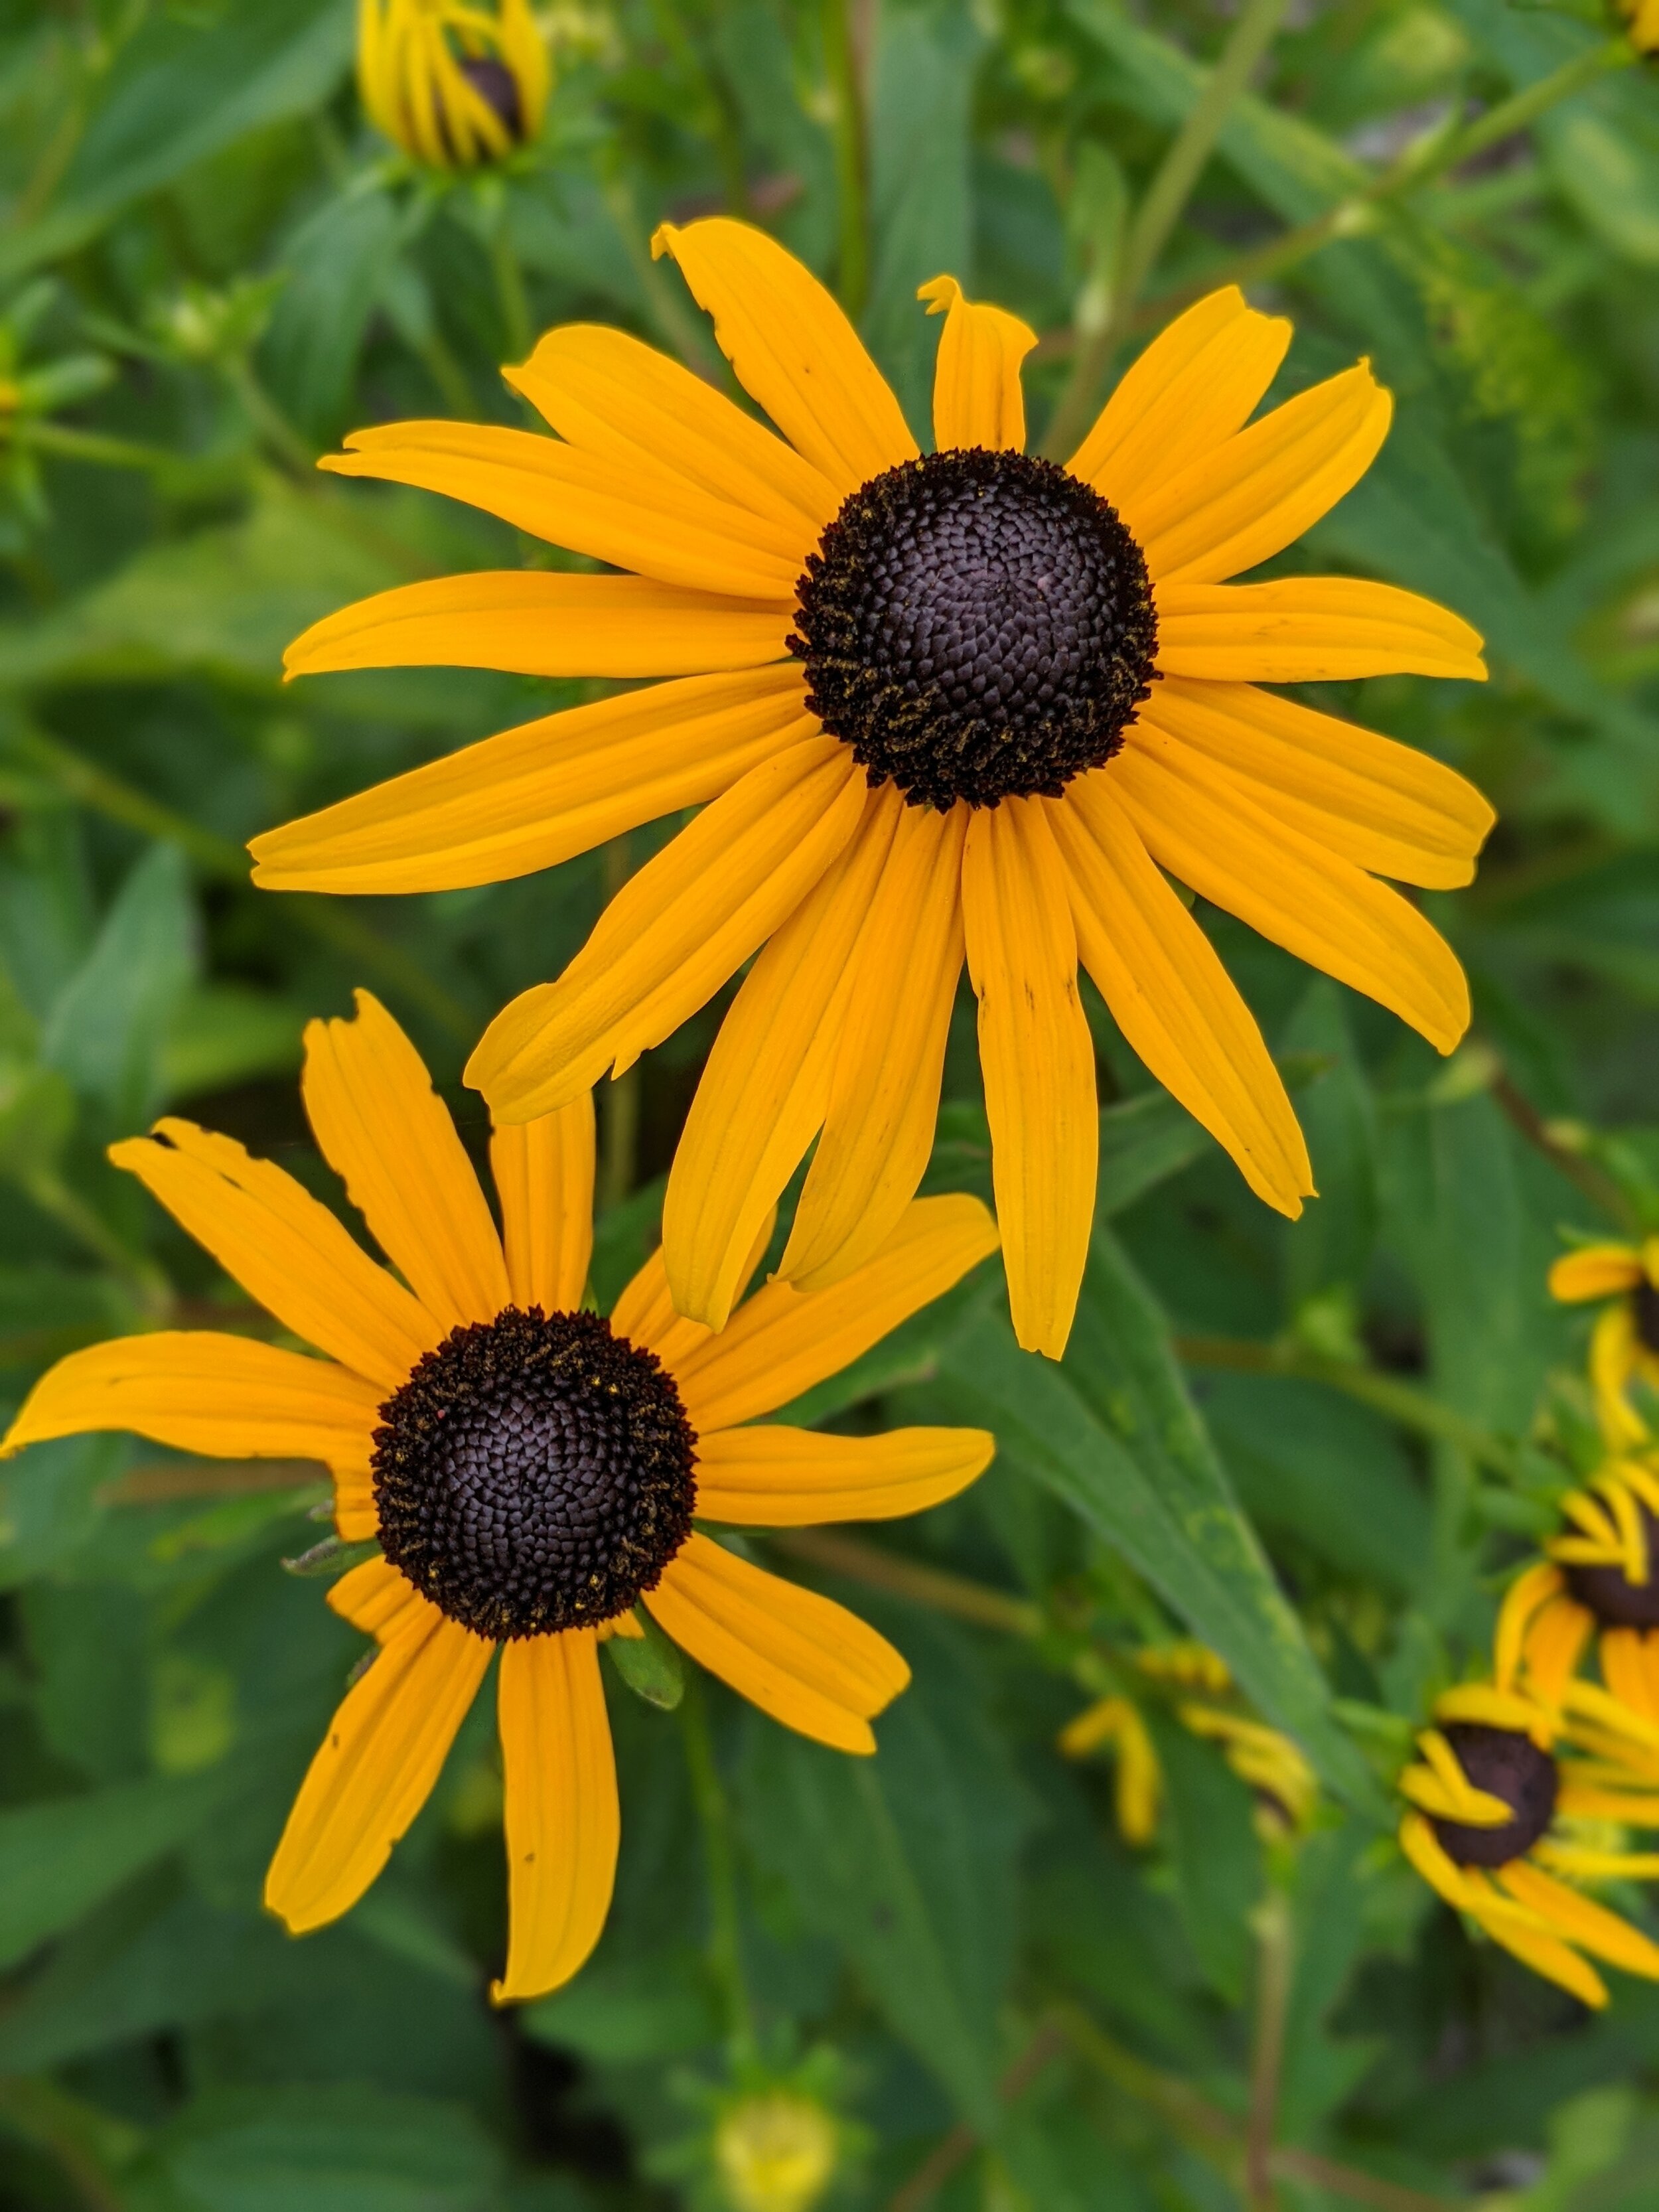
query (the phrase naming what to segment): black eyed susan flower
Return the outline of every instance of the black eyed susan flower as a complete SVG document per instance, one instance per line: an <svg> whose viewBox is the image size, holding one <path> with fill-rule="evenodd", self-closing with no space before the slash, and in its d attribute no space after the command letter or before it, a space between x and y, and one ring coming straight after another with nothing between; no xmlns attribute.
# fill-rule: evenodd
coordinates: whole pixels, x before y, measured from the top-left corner
<svg viewBox="0 0 1659 2212"><path fill-rule="evenodd" d="M1520 1574L1507 1593L1499 1616L1493 1662L1498 1688L1522 1687L1547 1706L1558 1707L1592 1639L1604 1684L1626 1708L1659 1724L1659 1468L1651 1459L1628 1455L1610 1459L1588 1484L1562 1500L1566 1528L1542 1547L1547 1556Z"/></svg>
<svg viewBox="0 0 1659 2212"><path fill-rule="evenodd" d="M300 1792L267 1878L266 1903L296 1934L337 1918L366 1891L426 1799L497 1647L512 1937L498 1998L526 1998L568 1979L597 1942L608 1908L618 1838L617 1791L596 1650L606 1634L640 1634L636 1601L695 1659L784 1724L849 1753L873 1750L870 1723L909 1679L898 1652L843 1607L763 1571L694 1526L695 1518L763 1527L892 1516L956 1493L989 1462L993 1439L981 1431L919 1428L857 1439L750 1422L845 1364L996 1248L989 1213L965 1195L918 1200L865 1267L830 1291L804 1295L775 1280L739 1307L723 1336L674 1317L659 1254L626 1287L608 1321L580 1308L590 1255L593 1152L592 1098L495 1133L490 1151L504 1237L415 1048L374 999L360 994L358 1017L308 1029L303 1096L317 1142L399 1275L376 1265L329 1211L273 1164L176 1118L112 1152L258 1302L322 1359L226 1334L163 1332L97 1345L60 1361L27 1400L3 1447L90 1430L128 1430L189 1452L317 1458L332 1469L339 1535L379 1540L381 1552L342 1577L328 1602L381 1648L341 1705Z"/></svg>
<svg viewBox="0 0 1659 2212"><path fill-rule="evenodd" d="M526 0L358 0L358 76L363 106L376 126L413 159L434 169L465 168L499 160L539 134L551 74L546 49Z"/></svg>
<svg viewBox="0 0 1659 2212"><path fill-rule="evenodd" d="M1461 1686L1437 1701L1434 1727L1419 1736L1420 1761L1406 1768L1399 1784L1410 1806L1398 1832L1404 1854L1431 1887L1529 1967L1595 2008L1607 2002L1607 1987L1583 1954L1650 1978L1659 1978L1659 1945L1577 1886L1606 1881L1659 1878L1659 1855L1607 1847L1607 1828L1659 1828L1659 1726L1591 1684L1569 1685L1563 1710L1548 1711L1532 1698L1481 1684Z"/></svg>
<svg viewBox="0 0 1659 2212"><path fill-rule="evenodd" d="M781 437L631 337L592 325L554 330L507 379L557 434L423 422L358 432L325 468L444 491L626 574L472 574L393 590L324 620L289 649L289 672L433 663L671 681L528 725L255 840L256 879L270 887L362 893L435 890L521 876L681 806L704 811L623 889L560 980L523 994L492 1024L466 1072L501 1121L550 1111L667 1036L757 951L694 1101L665 1204L665 1264L678 1310L719 1327L761 1218L817 1139L781 1273L800 1288L827 1286L861 1264L900 1217L928 1158L951 1009L964 955L975 993L1006 1272L1019 1341L1057 1357L1066 1344L1087 1249L1097 1165L1094 1054L1076 982L1080 959L1148 1068L1221 1140L1261 1196L1292 1216L1312 1186L1303 1136L1256 1024L1169 875L1393 1010L1449 1050L1468 1020L1463 973L1420 911L1379 878L1442 887L1467 882L1492 813L1469 784L1433 760L1260 687L1401 671L1480 678L1480 638L1459 618L1405 591L1346 577L1228 583L1291 543L1362 476L1386 434L1391 404L1363 363L1251 422L1291 337L1230 287L1188 310L1133 365L1066 468L1026 456L1019 366L1032 332L942 277L922 289L942 324L928 455L838 306L777 243L737 222L712 220L660 231L741 381Z"/></svg>
<svg viewBox="0 0 1659 2212"><path fill-rule="evenodd" d="M1552 1267L1548 1284L1554 1298L1565 1303L1609 1302L1596 1319L1590 1339L1589 1372L1599 1421L1613 1448L1639 1443L1648 1436L1647 1425L1629 1401L1627 1393L1632 1382L1639 1381L1659 1392L1659 1237L1649 1237L1639 1245L1612 1242L1586 1246L1558 1259Z"/></svg>

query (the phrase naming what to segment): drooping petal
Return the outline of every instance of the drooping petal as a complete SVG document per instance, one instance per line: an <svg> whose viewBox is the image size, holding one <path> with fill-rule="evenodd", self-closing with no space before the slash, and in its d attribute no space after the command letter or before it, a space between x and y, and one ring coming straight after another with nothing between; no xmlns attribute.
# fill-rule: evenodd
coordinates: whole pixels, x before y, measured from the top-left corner
<svg viewBox="0 0 1659 2212"><path fill-rule="evenodd" d="M1498 1870L1495 1879L1515 1898L1548 1921L1566 1939L1623 1970L1659 1980L1659 1945L1623 1918L1523 1860L1516 1860Z"/></svg>
<svg viewBox="0 0 1659 2212"><path fill-rule="evenodd" d="M665 222L653 237L652 253L673 257L696 301L714 318L716 339L743 386L804 457L826 477L842 498L872 477L917 454L900 406L839 305L814 276L774 240L747 224L717 216L680 227Z"/></svg>
<svg viewBox="0 0 1659 2212"><path fill-rule="evenodd" d="M528 1122L501 1126L491 1133L490 1160L502 1212L506 1259L514 1303L522 1309L538 1304L545 1313L577 1309L582 1298L591 1258L595 1163L595 1115L591 1091L586 1091L568 1105Z"/></svg>
<svg viewBox="0 0 1659 2212"><path fill-rule="evenodd" d="M1497 1942L1531 1969L1561 1987L1592 2009L1604 2009L1610 1997L1601 1976L1568 1944L1554 1936L1513 1918L1501 1917L1485 1906L1471 1908L1473 1916Z"/></svg>
<svg viewBox="0 0 1659 2212"><path fill-rule="evenodd" d="M1563 1303L1577 1303L1599 1299L1631 1291L1644 1278L1639 1253L1629 1244L1608 1243L1582 1247L1557 1259L1551 1267L1547 1283L1552 1297Z"/></svg>
<svg viewBox="0 0 1659 2212"><path fill-rule="evenodd" d="M921 1511L965 1489L988 1465L996 1447L990 1433L975 1429L914 1427L873 1436L849 1437L771 1425L719 1431L699 1440L696 1511L701 1517L741 1526L780 1527L892 1518Z"/></svg>
<svg viewBox="0 0 1659 2212"><path fill-rule="evenodd" d="M919 289L918 298L928 303L928 313L947 317L939 343L933 393L933 432L936 450L980 448L1023 452L1025 441L1025 419L1019 365L1036 343L1036 334L1018 318L994 306L967 301L957 278L941 275Z"/></svg>
<svg viewBox="0 0 1659 2212"><path fill-rule="evenodd" d="M1079 955L1129 1044L1156 1078L1229 1152L1253 1190L1277 1210L1295 1218L1314 1187L1306 1146L1288 1096L1253 1016L1205 934L1152 860L1112 789L1113 765L1078 779L1048 811L1055 840L1065 863Z"/></svg>
<svg viewBox="0 0 1659 2212"><path fill-rule="evenodd" d="M715 798L760 763L817 731L805 704L805 675L795 665L685 678L553 714L495 736L251 840L254 881L264 888L379 895L464 887L513 879L557 864L659 816Z"/></svg>
<svg viewBox="0 0 1659 2212"><path fill-rule="evenodd" d="M505 1971L490 1992L496 2002L538 1996L566 1983L586 1960L604 1929L612 1891L621 1832L614 1757L593 1631L579 1631L510 1641L502 1650L498 1687L498 1717L505 1776L505 1834L509 1876L509 1948Z"/></svg>
<svg viewBox="0 0 1659 2212"><path fill-rule="evenodd" d="M1205 584L1184 580L1157 585L1158 666L1168 676L1231 683L1297 683L1406 673L1485 681L1480 635L1459 617L1417 594L1363 580L1338 577L1297 577L1250 585Z"/></svg>
<svg viewBox="0 0 1659 2212"><path fill-rule="evenodd" d="M738 1559L708 1537L695 1532L643 1601L665 1631L696 1661L774 1718L804 1735L844 1751L870 1754L876 1747L869 1721L908 1684L911 1670L890 1644L845 1607Z"/></svg>
<svg viewBox="0 0 1659 2212"><path fill-rule="evenodd" d="M681 1317L675 1310L660 1244L648 1256L620 1295L611 1316L613 1331L654 1353L672 1374L696 1350L708 1343L716 1334L702 1323ZM776 1224L776 1207L772 1207L761 1220L739 1276L737 1296L741 1300L769 1249Z"/></svg>
<svg viewBox="0 0 1659 2212"><path fill-rule="evenodd" d="M275 1164L252 1158L240 1144L172 1116L157 1122L154 1137L125 1140L109 1148L112 1164L135 1174L180 1224L254 1299L298 1335L386 1392L399 1387L419 1357L441 1341L444 1330L414 1297L366 1255L335 1216Z"/></svg>
<svg viewBox="0 0 1659 2212"><path fill-rule="evenodd" d="M1595 1626L1592 1615L1570 1597L1563 1596L1544 1607L1534 1618L1528 1633L1526 1656L1529 1689L1547 1706L1558 1705Z"/></svg>
<svg viewBox="0 0 1659 2212"><path fill-rule="evenodd" d="M849 749L832 737L805 738L756 768L708 806L617 894L560 981L522 993L489 1025L465 1070L466 1083L484 1091L496 1121L529 1119L567 1103L613 1066L618 1074L696 1012L794 910L852 837L862 816L868 787Z"/></svg>
<svg viewBox="0 0 1659 2212"><path fill-rule="evenodd" d="M781 658L793 616L783 601L753 601L690 590L639 576L569 574L530 570L481 572L413 583L354 603L307 629L285 650L284 668L289 678L343 670L425 665L482 668L547 677L647 678L744 669Z"/></svg>
<svg viewBox="0 0 1659 2212"><path fill-rule="evenodd" d="M301 1094L319 1148L342 1178L376 1240L444 1331L491 1319L509 1302L510 1293L500 1240L475 1171L421 1058L398 1024L371 994L357 990L356 1020L313 1021L306 1030Z"/></svg>
<svg viewBox="0 0 1659 2212"><path fill-rule="evenodd" d="M1604 1630L1599 1641L1598 1657L1604 1680L1613 1696L1643 1720L1659 1723L1659 1640L1648 1632L1632 1628Z"/></svg>
<svg viewBox="0 0 1659 2212"><path fill-rule="evenodd" d="M1559 1568L1548 1559L1534 1562L1510 1585L1501 1604L1493 1646L1493 1678L1499 1691L1512 1691L1523 1665L1528 1630L1536 1613L1562 1591L1565 1583Z"/></svg>
<svg viewBox="0 0 1659 2212"><path fill-rule="evenodd" d="M1060 1358L1068 1336L1084 1272L1093 1219L1098 1155L1098 1126L1093 1046L1078 991L1077 945L1065 871L1042 801L1013 799L973 815L963 847L963 897L967 961L979 1005L979 1043L993 1152L993 1174L1015 1334L1021 1347Z"/></svg>

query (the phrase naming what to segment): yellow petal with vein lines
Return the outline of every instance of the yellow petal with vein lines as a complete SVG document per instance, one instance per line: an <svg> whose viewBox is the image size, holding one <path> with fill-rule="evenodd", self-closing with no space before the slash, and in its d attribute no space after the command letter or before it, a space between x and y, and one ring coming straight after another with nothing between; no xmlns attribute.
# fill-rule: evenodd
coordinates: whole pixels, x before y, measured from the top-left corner
<svg viewBox="0 0 1659 2212"><path fill-rule="evenodd" d="M660 1244L649 1255L620 1295L610 1317L614 1332L654 1352L671 1372L676 1371L680 1362L712 1339L714 1333L698 1322L684 1319L675 1312ZM776 1224L776 1207L770 1208L759 1224L739 1278L737 1296L741 1299L769 1249Z"/></svg>
<svg viewBox="0 0 1659 2212"><path fill-rule="evenodd" d="M994 1454L994 1438L982 1430L916 1426L874 1436L845 1437L775 1425L724 1431L701 1439L697 1449L696 1510L700 1517L752 1527L807 1526L834 1522L886 1519L916 1513L958 1493L982 1473Z"/></svg>
<svg viewBox="0 0 1659 2212"><path fill-rule="evenodd" d="M738 1309L726 1328L673 1362L676 1380L693 1425L702 1435L741 1424L787 1403L818 1382L838 1372L915 1312L938 1297L998 1247L997 1228L983 1203L964 1193L913 1200L894 1233L872 1261L829 1289L804 1295L781 1280L773 1280Z"/></svg>
<svg viewBox="0 0 1659 2212"><path fill-rule="evenodd" d="M1386 1005L1445 1054L1455 1046L1468 1027L1470 1012L1467 981L1453 952L1419 911L1402 896L1243 797L1196 773L1150 728L1136 730L1134 741L1110 765L1113 786L1155 860L1190 888L1316 968Z"/></svg>
<svg viewBox="0 0 1659 2212"><path fill-rule="evenodd" d="M413 583L360 600L310 627L286 649L283 664L289 678L333 671L421 665L465 666L550 677L647 678L748 668L775 661L783 654L793 611L781 602L745 601L632 576L562 574L532 570L483 572Z"/></svg>
<svg viewBox="0 0 1659 2212"><path fill-rule="evenodd" d="M318 465L333 474L393 482L439 493L478 507L544 541L669 584L747 599L778 600L792 594L803 565L798 536L643 465L633 471L538 434L495 426L413 421L351 433L343 454L325 456Z"/></svg>
<svg viewBox="0 0 1659 2212"><path fill-rule="evenodd" d="M475 1171L421 1058L399 1026L371 994L359 989L356 1020L313 1021L306 1030L301 1094L319 1148L342 1179L374 1237L443 1330L492 1319L509 1302L510 1291L499 1238Z"/></svg>
<svg viewBox="0 0 1659 2212"><path fill-rule="evenodd" d="M1098 1155L1098 1127L1093 1046L1078 991L1077 944L1064 867L1042 800L1017 799L974 814L965 840L963 878L964 932L969 975L979 1000L979 1043L993 1152L993 1176L1015 1335L1022 1347L1058 1359L1065 1349L1083 1276L1093 1219Z"/></svg>
<svg viewBox="0 0 1659 2212"><path fill-rule="evenodd" d="M568 1982L589 1956L605 1927L613 1887L621 1829L615 1762L593 1632L578 1631L512 1641L502 1650L498 1687L498 1716L505 1778L505 1837L509 1880L509 1942L505 1972L490 1990L495 2002L536 1997Z"/></svg>
<svg viewBox="0 0 1659 2212"><path fill-rule="evenodd" d="M672 254L697 302L714 318L716 339L743 386L804 457L818 469L842 498L870 478L918 453L899 404L841 307L815 276L772 238L747 224L718 216L682 227L663 223L651 240L653 258Z"/></svg>
<svg viewBox="0 0 1659 2212"><path fill-rule="evenodd" d="M849 1004L854 951L904 803L896 787L866 794L862 820L848 844L758 956L724 1020L701 1079L671 1167L663 1212L662 1248L675 1306L680 1316L718 1330L725 1325L738 1292L738 1277L756 1232L803 1158L824 1116L836 1043Z"/></svg>
<svg viewBox="0 0 1659 2212"><path fill-rule="evenodd" d="M1393 402L1364 363L1286 402L1137 500L1132 525L1154 579L1212 582L1249 570L1291 544L1342 498L1363 476L1387 436Z"/></svg>
<svg viewBox="0 0 1659 2212"><path fill-rule="evenodd" d="M1291 1103L1254 1018L1206 937L1152 860L1112 787L1114 765L1078 779L1048 810L1055 841L1065 864L1079 955L1130 1046L1157 1079L1231 1155L1251 1189L1281 1212L1295 1218L1315 1187L1306 1146Z"/></svg>
<svg viewBox="0 0 1659 2212"><path fill-rule="evenodd" d="M817 735L764 762L713 803L626 884L558 981L522 993L489 1025L465 1071L465 1082L484 1091L497 1121L527 1119L567 1103L613 1066L618 1074L695 1013L797 908L853 836L862 817L868 786L849 750L836 738Z"/></svg>
<svg viewBox="0 0 1659 2212"><path fill-rule="evenodd" d="M447 1619L422 1598L342 1702L300 1790L267 1876L264 1902L296 1935L322 1925L346 1912L371 1885L428 1796L487 1668L494 1646Z"/></svg>
<svg viewBox="0 0 1659 2212"><path fill-rule="evenodd" d="M833 1601L743 1561L707 1536L694 1534L643 1601L665 1631L703 1667L775 1719L815 1740L850 1753L872 1753L876 1742L867 1723L908 1684L911 1670L890 1644L857 1617Z"/></svg>
<svg viewBox="0 0 1659 2212"><path fill-rule="evenodd" d="M1157 586L1158 665L1164 675L1231 683L1295 683L1407 673L1485 681L1480 635L1459 617L1419 595L1364 580L1335 577L1297 577L1250 585L1202 584L1182 580Z"/></svg>
<svg viewBox="0 0 1659 2212"><path fill-rule="evenodd" d="M1577 1303L1602 1298L1629 1291L1643 1279L1644 1272L1639 1254L1630 1245L1608 1243L1583 1247L1557 1259L1551 1267L1547 1283L1552 1296L1560 1302Z"/></svg>
<svg viewBox="0 0 1659 2212"><path fill-rule="evenodd" d="M1493 808L1471 783L1442 763L1400 743L1251 685L1192 682L1169 677L1157 684L1138 718L1202 756L1212 769L1243 782L1254 798L1361 868L1425 887L1449 888L1472 878L1475 856L1496 818Z"/></svg>
<svg viewBox="0 0 1659 2212"><path fill-rule="evenodd" d="M1124 375L1083 444L1066 465L1073 474L1094 485L1131 525L1143 495L1219 446L1243 426L1271 383L1290 344L1291 325L1249 309L1239 288L1228 285L1193 305L1153 340Z"/></svg>
<svg viewBox="0 0 1659 2212"><path fill-rule="evenodd" d="M275 1164L254 1159L235 1141L170 1116L155 1124L156 1138L123 1140L108 1151L113 1164L135 1174L179 1223L253 1298L296 1334L387 1392L400 1386L418 1358L440 1341L445 1331L410 1293L368 1256L335 1216Z"/></svg>
<svg viewBox="0 0 1659 2212"><path fill-rule="evenodd" d="M960 896L961 854L969 810L960 803L945 813L905 805L852 962L848 985L853 1017L842 1023L823 1128L800 1196L779 1273L805 1291L827 1287L867 1261L891 1233L915 1194L932 1151L945 1048L963 954Z"/></svg>
<svg viewBox="0 0 1659 2212"><path fill-rule="evenodd" d="M1495 1878L1514 1898L1550 1921L1563 1936L1609 1963L1648 1978L1659 1978L1659 1947L1628 1922L1531 1864L1519 1859L1498 1870Z"/></svg>
<svg viewBox="0 0 1659 2212"><path fill-rule="evenodd" d="M383 1558L370 1558L352 1569L329 1587L325 1600L331 1610L361 1631L385 1644L410 1626L429 1626L430 1603L398 1570Z"/></svg>
<svg viewBox="0 0 1659 2212"><path fill-rule="evenodd" d="M715 798L762 762L818 729L805 707L804 672L793 665L685 678L562 712L504 732L251 840L255 882L265 888L375 894L462 888L511 879L559 863L657 817Z"/></svg>
<svg viewBox="0 0 1659 2212"><path fill-rule="evenodd" d="M591 1260L595 1164L595 1116L592 1092L586 1091L568 1105L526 1123L503 1125L491 1133L490 1159L502 1213L506 1260L514 1303L522 1308L538 1304L546 1312L574 1310L580 1304Z"/></svg>
<svg viewBox="0 0 1659 2212"><path fill-rule="evenodd" d="M1019 365L1036 343L1036 335L1021 319L994 306L968 302L956 278L942 275L919 288L917 297L928 303L928 313L946 315L938 349L933 403L934 444L938 450L977 447L1023 452L1025 441L1025 419Z"/></svg>

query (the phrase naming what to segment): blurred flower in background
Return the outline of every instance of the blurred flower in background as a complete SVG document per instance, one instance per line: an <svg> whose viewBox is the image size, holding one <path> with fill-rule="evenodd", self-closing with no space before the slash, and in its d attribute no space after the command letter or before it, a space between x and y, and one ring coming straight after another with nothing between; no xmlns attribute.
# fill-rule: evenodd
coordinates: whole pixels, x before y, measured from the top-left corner
<svg viewBox="0 0 1659 2212"><path fill-rule="evenodd" d="M412 159L434 169L465 168L499 161L539 134L552 76L547 47L526 0L359 0L358 75L364 106L377 126Z"/></svg>
<svg viewBox="0 0 1659 2212"><path fill-rule="evenodd" d="M1641 1442L1648 1434L1647 1425L1626 1395L1633 1381L1659 1391L1659 1237L1648 1237L1640 1244L1613 1242L1587 1245L1555 1261L1548 1284L1553 1297L1565 1304L1610 1300L1595 1322L1590 1345L1590 1376L1598 1416L1611 1447Z"/></svg>
<svg viewBox="0 0 1659 2212"><path fill-rule="evenodd" d="M811 2212L835 2175L838 2150L836 2124L832 2114L817 2100L789 2089L775 2089L742 2098L728 2106L717 2123L714 2141L714 2164L733 2212Z"/></svg>
<svg viewBox="0 0 1659 2212"><path fill-rule="evenodd" d="M1586 1484L1561 1500L1566 1531L1544 1542L1544 1556L1514 1581L1503 1602L1497 1634L1493 1674L1500 1690L1522 1686L1547 1705L1558 1707L1587 1647L1594 1639L1602 1680L1630 1711L1659 1724L1659 1467L1653 1459L1626 1456L1611 1460Z"/></svg>

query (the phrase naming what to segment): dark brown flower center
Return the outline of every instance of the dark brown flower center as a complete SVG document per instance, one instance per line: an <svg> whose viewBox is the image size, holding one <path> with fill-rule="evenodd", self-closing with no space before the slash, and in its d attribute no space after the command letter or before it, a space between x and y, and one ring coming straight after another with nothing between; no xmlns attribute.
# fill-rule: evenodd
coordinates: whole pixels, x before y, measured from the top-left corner
<svg viewBox="0 0 1659 2212"><path fill-rule="evenodd" d="M1565 1577L1571 1594L1605 1626L1659 1627L1659 1519L1638 1498L1633 1503L1645 1536L1650 1579L1642 1584L1630 1581L1620 1565L1575 1564L1564 1567Z"/></svg>
<svg viewBox="0 0 1659 2212"><path fill-rule="evenodd" d="M1636 1286L1632 1294L1632 1316L1637 1335L1643 1346L1650 1352L1659 1356L1659 1291L1644 1277Z"/></svg>
<svg viewBox="0 0 1659 2212"><path fill-rule="evenodd" d="M1431 1823L1447 1855L1460 1867L1498 1868L1523 1856L1547 1832L1553 1816L1559 1789L1559 1771L1554 1759L1523 1733L1483 1724L1451 1723L1443 1730L1467 1778L1476 1788L1498 1798L1511 1809L1512 1819L1502 1826L1486 1827L1437 1819Z"/></svg>
<svg viewBox="0 0 1659 2212"><path fill-rule="evenodd" d="M501 61L492 57L466 56L459 59L457 66L469 84L492 110L516 143L523 137L523 113L519 86L510 70Z"/></svg>

